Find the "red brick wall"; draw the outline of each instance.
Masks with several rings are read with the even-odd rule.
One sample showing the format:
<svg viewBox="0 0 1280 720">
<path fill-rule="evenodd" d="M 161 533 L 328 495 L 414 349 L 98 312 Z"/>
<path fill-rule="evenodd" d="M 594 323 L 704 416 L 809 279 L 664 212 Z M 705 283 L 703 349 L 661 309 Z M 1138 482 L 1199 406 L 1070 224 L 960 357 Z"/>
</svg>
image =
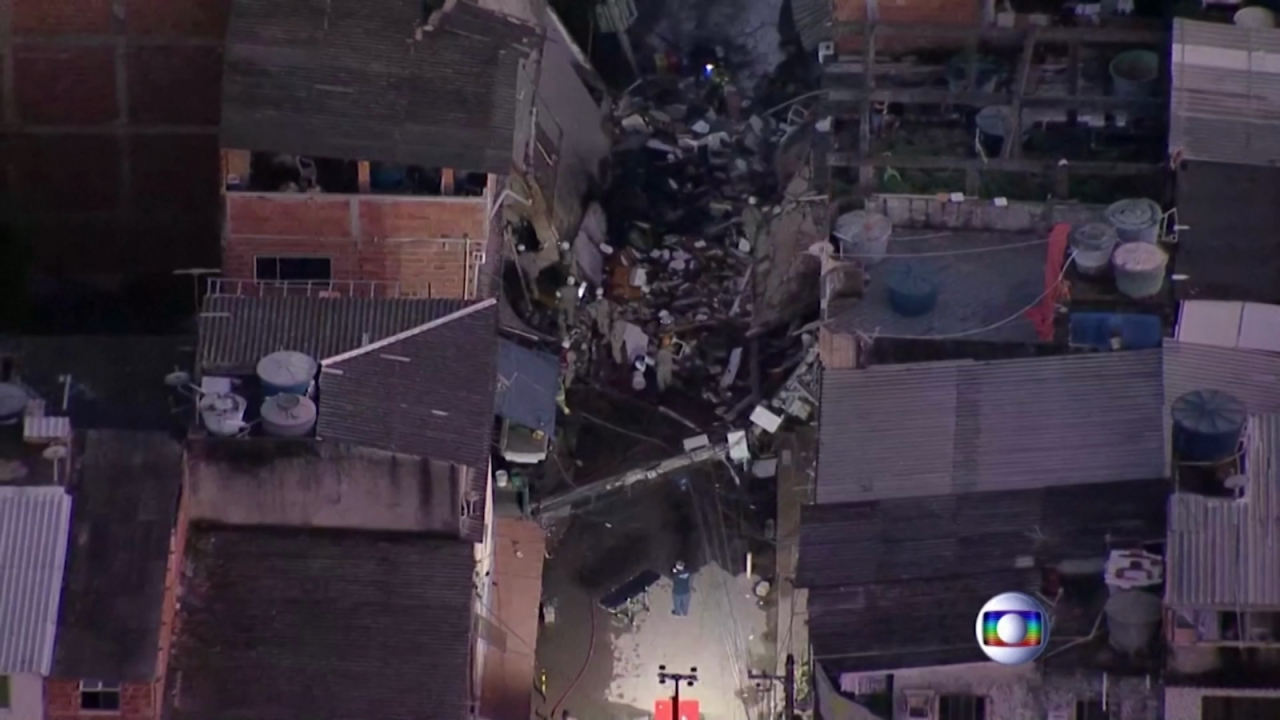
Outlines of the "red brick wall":
<svg viewBox="0 0 1280 720">
<path fill-rule="evenodd" d="M 79 679 L 71 680 L 47 679 L 45 683 L 45 720 L 142 720 L 157 717 L 155 698 L 152 685 L 145 683 L 124 683 L 121 689 L 121 708 L 119 713 L 80 710 L 79 687 Z"/>
<path fill-rule="evenodd" d="M 219 214 L 217 174 L 222 48 L 231 0 L 11 0 L 0 3 L 0 26 L 11 29 L 11 37 L 0 38 L 0 66 L 14 78 L 9 95 L 0 99 L 0 134 L 8 135 L 13 151 L 0 154 L 0 171 L 6 191 L 13 180 L 14 202 L 23 223 L 23 239 L 33 244 L 38 271 L 108 285 L 145 275 L 170 276 L 173 269 L 211 266 L 217 262 Z"/>
<path fill-rule="evenodd" d="M 177 616 L 179 594 L 188 528 L 188 505 L 186 501 L 187 473 L 188 463 L 183 462 L 184 474 L 175 528 L 172 536 L 166 573 L 165 592 L 162 604 L 162 609 L 155 688 L 155 696 L 158 708 L 163 706 L 161 699 L 166 686 L 167 672 L 171 648 L 177 632 Z"/>
<path fill-rule="evenodd" d="M 255 256 L 323 255 L 331 258 L 333 279 L 400 282 L 402 291 L 442 297 L 464 297 L 469 276 L 469 251 L 481 251 L 485 246 L 487 202 L 482 198 L 455 199 L 334 196 L 285 196 L 270 194 L 228 193 L 222 266 L 224 278 L 253 279 Z"/>
<path fill-rule="evenodd" d="M 876 5 L 879 23 L 924 23 L 965 26 L 971 26 L 980 21 L 982 4 L 980 0 L 877 0 Z M 909 36 L 876 37 L 877 52 L 907 52 L 914 49 L 954 46 L 958 48 L 964 45 L 963 41 L 934 38 L 924 39 L 914 39 Z M 835 0 L 834 15 L 836 21 L 861 23 L 867 20 L 866 0 Z M 857 53 L 862 49 L 863 39 L 860 35 L 851 35 L 838 38 L 838 53 Z"/>
</svg>

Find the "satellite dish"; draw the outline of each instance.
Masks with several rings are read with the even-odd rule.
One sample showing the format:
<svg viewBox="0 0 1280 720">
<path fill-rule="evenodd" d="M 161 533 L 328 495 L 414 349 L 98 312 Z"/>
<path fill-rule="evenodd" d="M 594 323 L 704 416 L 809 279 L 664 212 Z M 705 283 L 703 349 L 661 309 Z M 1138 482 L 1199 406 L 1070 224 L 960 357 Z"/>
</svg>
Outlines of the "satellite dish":
<svg viewBox="0 0 1280 720">
<path fill-rule="evenodd" d="M 192 381 L 190 374 L 183 371 L 175 371 L 168 374 L 164 377 L 164 384 L 171 388 L 181 388 L 190 385 Z"/>
<path fill-rule="evenodd" d="M 68 451 L 66 447 L 62 445 L 51 445 L 42 451 L 42 457 L 47 460 L 54 461 L 65 459 L 68 457 Z"/>
</svg>

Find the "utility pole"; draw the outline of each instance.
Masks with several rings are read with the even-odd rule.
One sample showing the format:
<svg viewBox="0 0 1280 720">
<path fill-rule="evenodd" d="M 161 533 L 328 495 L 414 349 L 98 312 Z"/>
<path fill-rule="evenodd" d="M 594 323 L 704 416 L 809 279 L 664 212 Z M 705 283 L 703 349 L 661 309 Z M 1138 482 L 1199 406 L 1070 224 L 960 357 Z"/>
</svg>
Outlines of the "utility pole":
<svg viewBox="0 0 1280 720">
<path fill-rule="evenodd" d="M 672 720 L 686 720 L 680 716 L 680 705 L 679 700 L 680 684 L 685 681 L 689 687 L 693 687 L 698 680 L 697 667 L 691 667 L 688 673 L 678 673 L 668 672 L 665 665 L 659 665 L 658 681 L 664 685 L 669 681 L 673 683 L 672 708 Z M 688 720 L 697 720 L 695 717 Z"/>
<path fill-rule="evenodd" d="M 780 677 L 769 673 L 749 673 L 748 678 L 752 680 L 763 680 L 783 683 L 785 706 L 785 715 L 783 720 L 794 720 L 796 700 L 795 691 L 795 656 L 790 653 L 786 655 L 784 676 Z"/>
</svg>

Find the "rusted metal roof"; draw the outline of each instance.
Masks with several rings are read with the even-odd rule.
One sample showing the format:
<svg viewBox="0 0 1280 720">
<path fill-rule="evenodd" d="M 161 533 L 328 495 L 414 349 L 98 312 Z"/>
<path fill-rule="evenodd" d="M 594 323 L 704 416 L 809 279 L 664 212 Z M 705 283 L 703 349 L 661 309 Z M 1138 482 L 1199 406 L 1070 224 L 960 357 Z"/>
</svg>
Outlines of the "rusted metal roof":
<svg viewBox="0 0 1280 720">
<path fill-rule="evenodd" d="M 872 367 L 866 370 L 829 370 L 823 375 L 817 497 L 822 504 L 955 494 L 987 490 L 1011 490 L 1162 477 L 1167 467 L 1166 439 L 1163 429 L 1162 351 L 1151 350 L 980 362 L 936 363 Z"/>
<path fill-rule="evenodd" d="M 1182 607 L 1265 609 L 1280 609 L 1280 486 L 1280 415 L 1251 416 L 1246 437 L 1246 482 L 1242 500 L 1182 493 L 1171 496 L 1166 561 L 1166 600 L 1168 604 Z"/>
<path fill-rule="evenodd" d="M 1250 165 L 1272 166 L 1280 162 L 1280 30 L 1195 21 L 1180 19 L 1175 21 L 1171 63 L 1172 69 L 1169 150 L 1187 159 Z"/>
<path fill-rule="evenodd" d="M 70 497 L 61 487 L 0 487 L 0 675 L 25 673 L 48 674 L 51 666 L 65 564 L 72 502 Z"/>
</svg>

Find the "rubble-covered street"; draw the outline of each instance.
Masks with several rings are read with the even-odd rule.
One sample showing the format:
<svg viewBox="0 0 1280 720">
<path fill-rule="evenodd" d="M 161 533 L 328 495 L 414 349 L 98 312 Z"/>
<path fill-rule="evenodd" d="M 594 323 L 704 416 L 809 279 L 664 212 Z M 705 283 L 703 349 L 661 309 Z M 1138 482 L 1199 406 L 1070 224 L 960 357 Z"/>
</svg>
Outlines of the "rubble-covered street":
<svg viewBox="0 0 1280 720">
<path fill-rule="evenodd" d="M 748 672 L 773 670 L 772 645 L 766 635 L 765 613 L 745 572 L 746 552 L 718 512 L 713 481 L 704 473 L 684 490 L 674 481 L 647 486 L 573 517 L 554 546 L 543 585 L 550 618 L 539 636 L 538 661 L 546 676 L 546 701 L 540 710 L 547 718 L 566 710 L 574 717 L 619 720 L 651 716 L 656 700 L 670 696 L 671 688 L 658 683 L 659 665 L 680 673 L 696 667 L 698 679 L 694 687 L 681 687 L 681 698 L 697 700 L 705 720 L 756 717 L 760 704 L 772 698 L 754 691 Z M 666 576 L 648 589 L 649 608 L 629 624 L 604 609 L 601 602 L 614 588 L 647 569 L 665 575 L 677 560 L 685 561 L 692 572 L 693 594 L 688 617 L 672 614 L 672 581 Z"/>
<path fill-rule="evenodd" d="M 532 509 L 547 530 L 549 554 L 543 592 L 545 621 L 539 640 L 539 668 L 545 675 L 544 716 L 639 718 L 654 714 L 654 702 L 672 693 L 658 682 L 659 665 L 678 673 L 697 667 L 698 683 L 681 691 L 682 699 L 697 700 L 704 718 L 769 717 L 782 705 L 776 683 L 752 675 L 777 671 L 776 638 L 765 617 L 777 603 L 769 507 L 777 464 L 772 436 L 790 416 L 808 422 L 816 408 L 817 336 L 800 330 L 816 320 L 827 198 L 816 186 L 811 159 L 814 97 L 778 105 L 776 85 L 749 72 L 722 49 L 705 56 L 691 52 L 679 68 L 646 77 L 615 97 L 609 117 L 615 137 L 604 188 L 586 198 L 582 221 L 572 238 L 552 236 L 535 224 L 511 235 L 519 277 L 508 275 L 522 320 L 539 333 L 559 339 L 562 415 L 552 452 L 539 475 Z M 689 616 L 674 613 L 673 564 L 678 560 L 688 563 L 694 588 Z M 631 621 L 619 618 L 646 603 Z"/>
</svg>

